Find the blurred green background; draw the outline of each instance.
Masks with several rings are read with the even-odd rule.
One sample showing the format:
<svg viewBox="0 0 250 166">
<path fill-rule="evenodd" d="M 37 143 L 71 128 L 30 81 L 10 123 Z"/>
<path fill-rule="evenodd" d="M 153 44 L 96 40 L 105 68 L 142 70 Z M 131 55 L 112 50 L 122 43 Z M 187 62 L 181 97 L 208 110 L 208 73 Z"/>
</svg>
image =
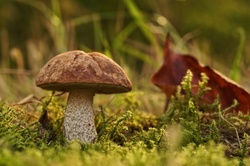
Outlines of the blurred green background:
<svg viewBox="0 0 250 166">
<path fill-rule="evenodd" d="M 35 87 L 34 83 L 35 77 L 41 67 L 51 58 L 57 54 L 69 50 L 80 49 L 87 52 L 94 51 L 102 52 L 113 59 L 118 63 L 128 72 L 135 89 L 145 89 L 149 90 L 154 87 L 150 82 L 150 78 L 162 63 L 162 53 L 164 40 L 167 33 L 171 33 L 174 44 L 173 48 L 179 52 L 192 54 L 202 62 L 213 67 L 228 76 L 241 83 L 244 87 L 249 88 L 250 64 L 250 42 L 249 38 L 250 28 L 250 1 L 246 0 L 233 0 L 221 1 L 211 0 L 207 1 L 187 0 L 145 0 L 143 1 L 135 0 L 34 0 L 0 0 L 0 57 L 1 61 L 0 72 L 0 98 L 17 101 L 30 94 L 41 94 L 42 91 Z"/>
</svg>

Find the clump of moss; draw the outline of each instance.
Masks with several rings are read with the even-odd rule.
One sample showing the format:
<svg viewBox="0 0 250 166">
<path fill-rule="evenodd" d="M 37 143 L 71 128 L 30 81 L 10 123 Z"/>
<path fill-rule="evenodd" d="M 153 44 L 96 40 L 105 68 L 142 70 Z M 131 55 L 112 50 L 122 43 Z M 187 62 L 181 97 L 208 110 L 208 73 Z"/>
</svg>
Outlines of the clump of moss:
<svg viewBox="0 0 250 166">
<path fill-rule="evenodd" d="M 11 149 L 21 151 L 27 148 L 36 148 L 38 147 L 42 149 L 57 144 L 63 144 L 64 140 L 63 140 L 61 127 L 62 121 L 62 114 L 57 113 L 63 111 L 57 109 L 63 109 L 59 107 L 55 97 L 51 95 L 40 100 L 36 105 L 35 110 L 26 110 L 22 108 L 22 106 L 8 104 L 7 102 L 2 101 L 0 105 L 0 134 L 1 146 L 6 146 Z"/>
<path fill-rule="evenodd" d="M 1 102 L 0 107 L 0 120 L 1 118 L 0 125 L 0 133 L 1 147 L 5 147 L 6 146 L 12 149 L 17 150 L 21 150 L 27 147 L 36 147 L 35 143 L 39 144 L 42 142 L 38 140 L 39 131 L 38 133 L 38 128 L 36 124 L 32 124 L 30 125 L 28 124 L 24 121 L 21 119 L 25 119 L 25 115 L 23 110 L 21 109 L 16 109 L 8 105 L 4 102 Z"/>
<path fill-rule="evenodd" d="M 115 114 L 109 112 L 116 112 L 107 108 L 100 107 L 100 111 L 96 118 L 96 123 L 98 135 L 98 139 L 97 142 L 112 141 L 117 144 L 123 146 L 128 143 L 140 141 L 147 142 L 148 147 L 153 147 L 152 142 L 159 142 L 159 130 L 162 130 L 156 128 L 157 124 L 157 119 L 154 115 L 146 113 L 142 111 L 138 110 L 140 103 L 135 100 L 135 96 L 131 96 L 131 93 L 124 97 L 122 103 L 124 103 L 123 107 L 127 108 L 122 110 Z"/>
</svg>

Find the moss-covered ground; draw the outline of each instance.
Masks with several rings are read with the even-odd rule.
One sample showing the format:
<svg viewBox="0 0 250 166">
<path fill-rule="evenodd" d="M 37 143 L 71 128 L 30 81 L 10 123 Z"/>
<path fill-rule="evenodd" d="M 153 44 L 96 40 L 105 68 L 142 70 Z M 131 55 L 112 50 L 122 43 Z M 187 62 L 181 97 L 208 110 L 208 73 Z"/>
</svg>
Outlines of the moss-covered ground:
<svg viewBox="0 0 250 166">
<path fill-rule="evenodd" d="M 227 112 L 234 104 L 229 108 L 225 110 L 220 110 L 219 99 L 212 104 L 199 105 L 201 97 L 209 89 L 205 86 L 208 78 L 202 77 L 200 84 L 200 90 L 195 96 L 190 93 L 192 73 L 188 72 L 178 90 L 182 89 L 187 93 L 181 94 L 179 90 L 176 95 L 171 98 L 171 102 L 166 113 L 154 114 L 154 110 L 150 113 L 143 110 L 140 106 L 141 94 L 135 91 L 125 94 L 119 95 L 113 105 L 109 104 L 96 107 L 95 112 L 95 120 L 98 136 L 95 143 L 91 144 L 82 144 L 76 141 L 68 143 L 64 140 L 62 127 L 65 103 L 65 99 L 64 95 L 53 93 L 40 99 L 34 99 L 27 102 L 16 104 L 1 101 L 0 106 L 0 165 L 12 166 L 31 165 L 41 166 L 46 165 L 51 165 L 55 166 L 64 165 L 87 165 L 118 166 L 127 165 L 131 166 L 154 165 L 226 165 L 249 165 L 249 127 L 248 122 L 250 117 L 239 113 L 233 114 Z"/>
</svg>

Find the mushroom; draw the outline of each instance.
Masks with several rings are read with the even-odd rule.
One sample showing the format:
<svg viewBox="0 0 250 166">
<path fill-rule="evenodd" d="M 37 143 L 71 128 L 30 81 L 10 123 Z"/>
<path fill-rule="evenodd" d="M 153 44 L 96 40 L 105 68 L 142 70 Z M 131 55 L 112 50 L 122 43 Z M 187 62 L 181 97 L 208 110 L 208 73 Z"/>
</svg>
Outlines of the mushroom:
<svg viewBox="0 0 250 166">
<path fill-rule="evenodd" d="M 132 89 L 130 81 L 121 67 L 111 59 L 100 53 L 96 52 L 86 53 L 79 50 L 75 50 L 60 54 L 54 57 L 44 65 L 38 74 L 36 81 L 36 86 L 46 90 L 60 91 L 69 92 L 69 95 L 66 108 L 63 125 L 64 129 L 64 134 L 67 141 L 77 140 L 84 143 L 94 142 L 97 136 L 97 134 L 94 122 L 93 103 L 93 98 L 96 93 L 107 94 L 128 92 Z"/>
</svg>

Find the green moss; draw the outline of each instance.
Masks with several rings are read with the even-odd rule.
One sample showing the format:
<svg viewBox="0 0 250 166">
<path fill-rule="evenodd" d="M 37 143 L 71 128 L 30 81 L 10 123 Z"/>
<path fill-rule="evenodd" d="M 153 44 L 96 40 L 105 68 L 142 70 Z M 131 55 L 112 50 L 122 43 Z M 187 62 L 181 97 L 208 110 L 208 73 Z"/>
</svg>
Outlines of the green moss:
<svg viewBox="0 0 250 166">
<path fill-rule="evenodd" d="M 132 165 L 130 166 L 145 165 L 192 165 L 238 165 L 239 161 L 236 159 L 229 159 L 225 157 L 223 152 L 224 146 L 211 143 L 204 145 L 197 146 L 193 144 L 189 144 L 188 146 L 184 147 L 180 150 L 160 152 L 155 148 L 149 149 L 147 147 L 143 142 L 138 142 L 134 144 L 126 144 L 126 146 L 119 146 L 111 142 L 99 143 L 91 145 L 86 145 L 84 148 L 81 144 L 74 142 L 63 148 L 50 148 L 45 151 L 41 151 L 38 149 L 33 148 L 33 149 L 28 148 L 21 152 L 17 151 L 13 152 L 7 149 L 2 150 L 0 154 L 0 165 L 15 165 L 19 166 L 24 165 L 72 165 L 105 165 L 109 166 L 122 165 Z"/>
<path fill-rule="evenodd" d="M 248 135 L 244 133 L 241 137 L 240 127 L 246 124 L 249 117 L 245 115 L 232 115 L 222 114 L 223 110 L 219 109 L 218 98 L 214 103 L 200 106 L 199 103 L 203 94 L 210 89 L 205 86 L 208 78 L 204 75 L 202 76 L 197 94 L 191 94 L 192 73 L 188 72 L 181 85 L 176 95 L 172 97 L 170 106 L 167 114 L 158 116 L 144 112 L 141 108 L 135 92 L 123 96 L 119 96 L 115 107 L 100 107 L 96 114 L 95 120 L 98 134 L 98 140 L 93 144 L 83 144 L 76 142 L 68 143 L 64 141 L 63 137 L 62 128 L 64 104 L 62 104 L 61 97 L 53 94 L 42 99 L 35 105 L 34 110 L 25 110 L 26 107 L 11 105 L 5 102 L 1 102 L 0 107 L 0 165 L 103 165 L 136 165 L 208 165 L 244 165 L 250 162 L 247 158 L 249 153 L 248 146 Z M 239 148 L 233 149 L 222 141 L 227 140 L 223 132 L 225 129 L 232 137 L 238 135 L 235 143 L 239 142 Z M 180 93 L 181 89 L 186 91 L 185 95 Z"/>
</svg>

